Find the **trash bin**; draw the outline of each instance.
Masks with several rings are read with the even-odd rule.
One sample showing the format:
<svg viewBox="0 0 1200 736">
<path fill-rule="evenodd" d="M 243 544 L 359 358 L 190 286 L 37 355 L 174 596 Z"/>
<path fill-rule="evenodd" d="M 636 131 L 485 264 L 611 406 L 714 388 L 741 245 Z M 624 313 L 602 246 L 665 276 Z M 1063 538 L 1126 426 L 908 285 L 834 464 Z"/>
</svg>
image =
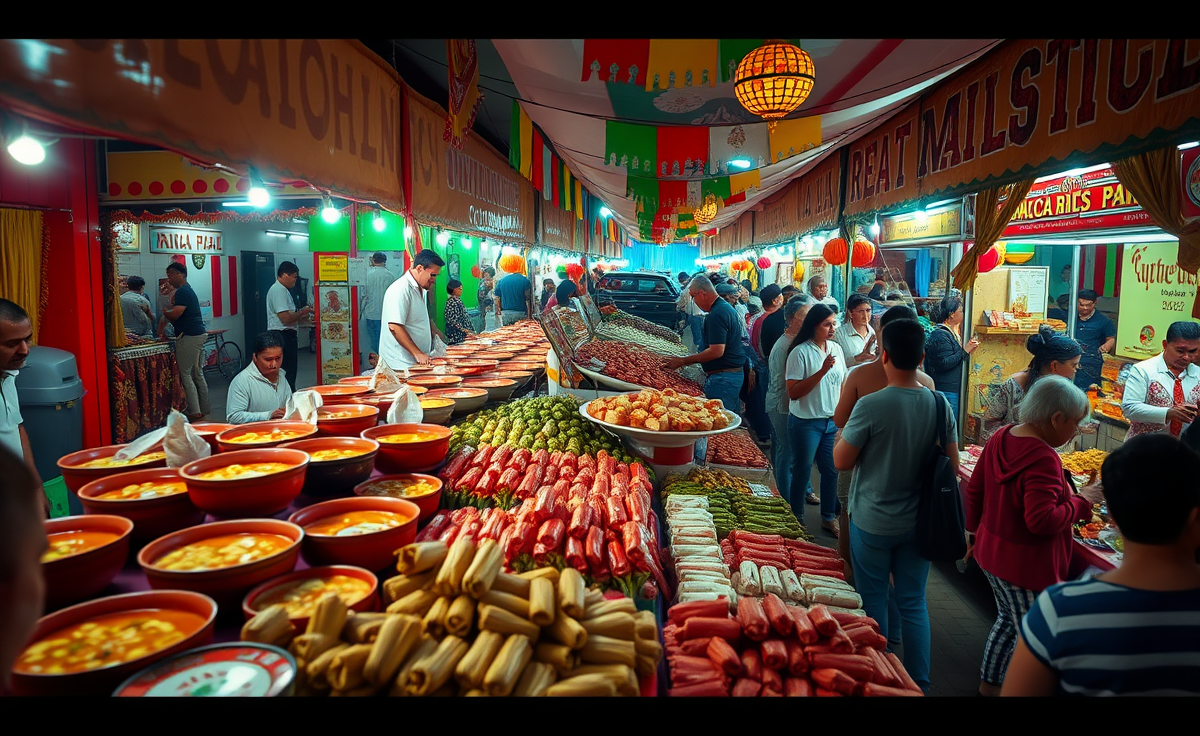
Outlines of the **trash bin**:
<svg viewBox="0 0 1200 736">
<path fill-rule="evenodd" d="M 37 469 L 44 483 L 62 476 L 56 462 L 64 455 L 83 449 L 81 400 L 85 390 L 78 374 L 75 356 L 70 352 L 43 346 L 34 346 L 18 375 L 15 384 L 26 431 Z M 69 509 L 72 514 L 81 514 L 83 510 L 75 494 L 69 494 Z"/>
</svg>

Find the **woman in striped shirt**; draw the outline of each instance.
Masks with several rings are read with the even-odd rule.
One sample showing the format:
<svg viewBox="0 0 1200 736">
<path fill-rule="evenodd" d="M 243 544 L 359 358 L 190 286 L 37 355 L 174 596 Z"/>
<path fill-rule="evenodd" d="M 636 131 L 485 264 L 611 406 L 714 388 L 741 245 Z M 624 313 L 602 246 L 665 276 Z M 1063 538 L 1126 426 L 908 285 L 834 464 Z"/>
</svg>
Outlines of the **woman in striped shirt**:
<svg viewBox="0 0 1200 736">
<path fill-rule="evenodd" d="M 1003 696 L 1100 695 L 1200 695 L 1200 566 L 1196 565 L 1200 534 L 1200 457 L 1168 434 L 1146 434 L 1132 438 L 1106 458 L 1101 470 L 1108 511 L 1124 537 L 1124 558 L 1119 568 L 1091 578 L 1052 585 L 1040 594 L 1022 622 L 1021 633 L 1001 691 Z"/>
</svg>

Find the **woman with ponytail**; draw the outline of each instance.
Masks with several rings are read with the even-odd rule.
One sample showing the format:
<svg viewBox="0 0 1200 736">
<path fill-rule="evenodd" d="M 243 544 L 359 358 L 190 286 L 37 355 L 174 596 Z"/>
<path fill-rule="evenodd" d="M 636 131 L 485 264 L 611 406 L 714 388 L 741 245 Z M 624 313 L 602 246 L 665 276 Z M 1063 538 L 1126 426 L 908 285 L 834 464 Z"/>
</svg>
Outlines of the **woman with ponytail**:
<svg viewBox="0 0 1200 736">
<path fill-rule="evenodd" d="M 951 405 L 952 412 L 957 419 L 959 415 L 959 395 L 961 388 L 963 366 L 969 355 L 978 347 L 979 341 L 973 337 L 963 346 L 960 328 L 964 320 L 963 303 L 959 297 L 951 295 L 942 299 L 932 312 L 935 329 L 927 335 L 925 350 L 924 370 L 933 380 L 938 391 L 944 394 Z"/>
<path fill-rule="evenodd" d="M 1047 375 L 1057 375 L 1073 381 L 1083 349 L 1077 342 L 1064 334 L 1056 332 L 1046 325 L 1041 325 L 1038 333 L 1030 336 L 1026 342 L 1026 348 L 1033 356 L 1027 368 L 1016 373 L 1005 382 L 991 399 L 984 414 L 981 440 L 985 443 L 1001 426 L 1019 423 L 1019 404 L 1038 379 Z"/>
</svg>

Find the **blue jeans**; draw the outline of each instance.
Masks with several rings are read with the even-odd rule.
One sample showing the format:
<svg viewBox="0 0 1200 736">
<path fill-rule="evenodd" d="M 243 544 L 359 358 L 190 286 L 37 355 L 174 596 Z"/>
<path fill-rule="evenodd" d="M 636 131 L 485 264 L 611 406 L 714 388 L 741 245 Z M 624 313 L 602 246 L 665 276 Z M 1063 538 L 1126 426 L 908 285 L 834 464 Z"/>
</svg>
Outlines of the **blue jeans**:
<svg viewBox="0 0 1200 736">
<path fill-rule="evenodd" d="M 951 413 L 955 418 L 956 423 L 958 422 L 959 412 L 959 392 L 952 392 L 940 391 L 947 400 L 950 406 Z"/>
<path fill-rule="evenodd" d="M 779 413 L 775 411 L 768 411 L 772 427 L 772 434 L 774 473 L 777 488 L 782 498 L 790 502 L 791 496 L 791 481 L 793 470 L 792 445 L 789 439 L 787 429 L 788 415 Z"/>
<path fill-rule="evenodd" d="M 881 632 L 891 632 L 889 599 L 894 600 L 901 618 L 903 636 L 904 666 L 917 685 L 927 692 L 930 685 L 930 627 L 925 595 L 930 563 L 920 555 L 915 544 L 915 531 L 899 535 L 877 535 L 866 532 L 855 525 L 852 517 L 849 524 L 852 562 L 856 588 L 863 601 L 864 611 L 879 623 Z M 894 590 L 889 597 L 889 574 L 894 581 Z"/>
<path fill-rule="evenodd" d="M 700 315 L 692 315 L 688 317 L 687 324 L 691 331 L 692 340 L 698 352 L 703 338 L 703 332 L 704 316 Z"/>
<path fill-rule="evenodd" d="M 367 332 L 367 344 L 363 353 L 368 354 L 372 352 L 378 354 L 380 348 L 381 330 L 382 320 L 374 320 L 366 318 Z"/>
<path fill-rule="evenodd" d="M 770 376 L 767 366 L 763 364 L 760 369 L 752 366 L 752 370 L 755 375 L 755 386 L 747 392 L 746 415 L 749 424 L 761 440 L 770 436 L 771 430 L 771 424 L 766 411 L 766 391 Z"/>
<path fill-rule="evenodd" d="M 838 472 L 834 467 L 833 450 L 837 428 L 831 419 L 800 419 L 789 413 L 788 429 L 793 447 L 794 462 L 791 483 L 790 503 L 798 518 L 803 519 L 805 496 L 805 488 L 810 485 L 811 466 L 816 462 L 820 476 L 820 513 L 823 521 L 835 521 L 838 514 L 837 484 Z"/>
<path fill-rule="evenodd" d="M 736 414 L 740 413 L 741 403 L 739 396 L 744 377 L 742 370 L 738 370 L 712 374 L 708 377 L 704 387 L 705 398 L 721 400 L 725 408 Z M 698 462 L 703 462 L 706 456 L 707 444 L 707 439 L 702 439 L 697 441 L 694 452 Z"/>
</svg>

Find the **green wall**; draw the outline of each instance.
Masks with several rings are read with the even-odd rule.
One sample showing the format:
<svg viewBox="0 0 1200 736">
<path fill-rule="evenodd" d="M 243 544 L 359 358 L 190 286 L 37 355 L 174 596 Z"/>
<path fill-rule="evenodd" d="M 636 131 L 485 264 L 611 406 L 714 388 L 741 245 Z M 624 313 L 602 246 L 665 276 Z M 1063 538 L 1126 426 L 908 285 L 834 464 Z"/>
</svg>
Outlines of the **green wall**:
<svg viewBox="0 0 1200 736">
<path fill-rule="evenodd" d="M 382 233 L 376 232 L 373 226 L 374 211 L 365 211 L 358 214 L 358 251 L 398 251 L 404 249 L 403 233 L 405 222 L 403 216 L 386 211 L 381 212 L 386 225 L 385 229 Z M 344 216 L 332 225 L 326 223 L 319 215 L 309 218 L 309 252 L 350 252 L 350 219 Z"/>
<path fill-rule="evenodd" d="M 421 241 L 423 248 L 432 248 L 447 264 L 441 271 L 433 287 L 434 301 L 434 312 L 433 317 L 440 330 L 445 330 L 444 309 L 448 297 L 446 286 L 451 277 L 452 258 L 458 257 L 458 278 L 463 284 L 462 299 L 469 315 L 477 308 L 477 293 L 479 279 L 473 276 L 470 270 L 478 264 L 480 248 L 480 238 L 452 232 L 450 240 L 445 246 L 437 244 L 437 233 L 435 229 L 421 226 Z M 466 242 L 469 238 L 470 247 L 466 247 Z"/>
</svg>

